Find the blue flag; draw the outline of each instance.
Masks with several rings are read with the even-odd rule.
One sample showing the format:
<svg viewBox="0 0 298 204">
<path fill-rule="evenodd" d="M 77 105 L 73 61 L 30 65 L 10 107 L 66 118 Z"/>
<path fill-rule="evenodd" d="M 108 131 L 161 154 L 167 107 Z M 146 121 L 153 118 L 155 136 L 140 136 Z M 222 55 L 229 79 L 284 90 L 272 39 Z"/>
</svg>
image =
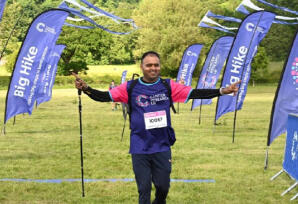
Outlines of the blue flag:
<svg viewBox="0 0 298 204">
<path fill-rule="evenodd" d="M 235 34 L 233 31 L 230 31 L 226 29 L 216 26 L 210 26 L 207 24 L 203 22 L 200 22 L 198 25 L 198 27 L 201 27 L 214 29 L 228 33 Z"/>
<path fill-rule="evenodd" d="M 183 59 L 182 57 L 176 81 L 183 84 L 187 86 L 191 86 L 192 79 L 192 75 L 197 63 L 200 53 L 201 50 L 203 46 L 202 44 L 194 44 L 190 46 L 184 51 Z"/>
<path fill-rule="evenodd" d="M 296 115 L 289 115 L 288 118 L 287 127 L 287 131 L 286 144 L 284 158 L 283 164 L 283 168 L 290 176 L 298 181 L 298 116 Z"/>
<path fill-rule="evenodd" d="M 196 89 L 211 89 L 215 88 L 218 79 L 222 68 L 223 67 L 228 55 L 232 45 L 234 38 L 235 37 L 227 36 L 223 36 L 225 37 L 221 37 L 214 42 L 210 49 L 206 59 L 203 66 L 197 85 Z M 192 106 L 192 110 L 201 104 L 211 104 L 212 100 L 213 99 L 194 99 L 193 102 Z"/>
<path fill-rule="evenodd" d="M 72 14 L 79 17 L 84 20 L 94 25 L 95 26 L 88 26 L 76 25 L 68 23 L 65 23 L 65 25 L 79 28 L 86 29 L 92 29 L 97 27 L 106 31 L 113 34 L 123 35 L 128 34 L 132 32 L 132 30 L 128 32 L 120 32 L 111 30 L 104 26 L 96 23 L 94 20 L 87 16 L 83 14 L 81 8 L 82 9 L 83 8 L 88 9 L 76 3 L 76 5 L 80 6 L 80 10 L 75 9 L 70 7 L 63 1 L 59 6 L 59 8 L 63 9 L 70 12 Z M 122 21 L 133 26 L 134 29 L 137 29 L 137 27 L 132 19 L 124 19 L 120 17 L 116 16 L 96 7 L 87 1 L 81 0 L 84 3 L 89 7 L 94 9 L 101 14 L 113 19 L 114 20 L 117 22 Z"/>
<path fill-rule="evenodd" d="M 292 17 L 278 16 L 274 17 L 276 18 L 274 21 L 273 19 L 273 23 L 277 24 L 290 25 L 294 25 L 298 24 L 297 19 L 298 18 Z M 245 15 L 251 14 L 249 13 L 251 12 L 247 10 L 243 4 L 241 4 L 236 8 L 236 12 L 237 11 Z M 249 1 L 245 4 L 248 5 L 252 8 L 255 9 L 259 8 L 257 9 L 259 10 L 264 10 L 264 9 L 256 7 L 253 3 Z M 288 22 L 283 20 L 292 20 L 295 22 Z M 282 20 L 275 20 L 277 19 L 281 19 Z"/>
<path fill-rule="evenodd" d="M 4 10 L 6 4 L 6 0 L 0 0 L 0 21 L 1 21 Z"/>
<path fill-rule="evenodd" d="M 58 9 L 52 9 L 42 13 L 34 19 L 29 28 L 25 39 L 19 52 L 14 68 L 6 98 L 6 106 L 4 124 L 10 118 L 21 113 L 27 113 L 31 114 L 33 109 L 34 103 L 37 97 L 38 83 L 41 74 L 46 67 L 45 64 L 52 46 L 58 38 L 65 20 L 69 13 L 66 11 Z"/>
<path fill-rule="evenodd" d="M 269 146 L 278 136 L 286 131 L 286 127 L 288 114 L 298 114 L 298 33 L 297 31 L 292 45 L 291 50 L 289 54 L 287 62 L 284 67 L 282 73 L 278 88 L 277 88 L 273 104 L 271 118 L 268 135 L 267 146 Z"/>
<path fill-rule="evenodd" d="M 250 74 L 250 65 L 252 61 L 253 57 L 256 53 L 257 47 L 261 41 L 265 36 L 269 30 L 271 26 L 273 20 L 275 16 L 272 12 L 260 11 L 251 14 L 246 17 L 241 24 L 236 36 L 228 58 L 224 74 L 221 85 L 221 87 L 225 87 L 240 80 L 242 80 L 237 96 L 229 95 L 220 96 L 217 102 L 216 114 L 215 119 L 216 120 L 222 115 L 226 113 L 241 109 L 246 94 L 246 90 Z"/>
<path fill-rule="evenodd" d="M 224 16 L 215 14 L 210 11 L 208 11 L 206 15 L 208 17 L 210 17 L 223 20 L 228 21 L 234 22 L 241 23 L 242 20 L 237 18 L 233 17 Z"/>
<path fill-rule="evenodd" d="M 289 9 L 285 7 L 281 7 L 270 3 L 263 0 L 257 0 L 257 1 L 269 6 L 271 6 L 271 7 L 279 9 L 284 11 L 287 12 L 297 15 L 298 15 L 298 11 L 294 11 Z"/>
<path fill-rule="evenodd" d="M 244 5 L 240 4 L 236 9 L 236 11 L 237 11 L 245 15 L 247 15 L 251 13 L 246 9 Z"/>
<path fill-rule="evenodd" d="M 64 45 L 55 45 L 51 50 L 50 54 L 47 61 L 46 68 L 42 74 L 42 76 L 40 80 L 38 91 L 38 96 L 36 100 L 37 105 L 42 104 L 40 103 L 46 102 L 50 100 L 52 96 L 52 88 L 54 84 L 57 68 L 58 63 L 60 59 L 62 53 L 66 46 Z"/>
<path fill-rule="evenodd" d="M 125 70 L 122 72 L 121 83 L 121 84 L 125 82 L 127 73 L 127 70 Z"/>
</svg>

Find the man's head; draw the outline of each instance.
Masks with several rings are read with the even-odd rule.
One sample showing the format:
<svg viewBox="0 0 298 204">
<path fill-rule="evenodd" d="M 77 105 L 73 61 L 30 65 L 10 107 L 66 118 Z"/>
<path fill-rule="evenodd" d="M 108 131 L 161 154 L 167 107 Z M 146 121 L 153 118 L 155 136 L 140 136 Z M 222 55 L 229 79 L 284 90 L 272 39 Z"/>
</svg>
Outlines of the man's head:
<svg viewBox="0 0 298 204">
<path fill-rule="evenodd" d="M 145 53 L 144 53 L 141 59 L 141 63 L 140 67 L 143 73 L 143 81 L 151 83 L 157 81 L 159 77 L 160 73 L 160 58 L 159 54 L 153 51 L 149 51 Z"/>
</svg>

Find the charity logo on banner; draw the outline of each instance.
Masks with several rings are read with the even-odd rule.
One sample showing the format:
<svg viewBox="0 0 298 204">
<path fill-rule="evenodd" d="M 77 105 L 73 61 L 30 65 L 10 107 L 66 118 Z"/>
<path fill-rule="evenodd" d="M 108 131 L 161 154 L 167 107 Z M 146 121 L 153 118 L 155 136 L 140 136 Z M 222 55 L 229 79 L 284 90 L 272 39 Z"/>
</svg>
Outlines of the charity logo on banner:
<svg viewBox="0 0 298 204">
<path fill-rule="evenodd" d="M 47 59 L 50 53 L 50 49 L 55 43 L 58 38 L 65 20 L 69 13 L 59 9 L 52 9 L 42 13 L 35 18 L 28 29 L 26 37 L 19 52 L 14 68 L 6 98 L 6 106 L 4 124 L 10 118 L 21 113 L 27 113 L 31 114 L 37 97 L 39 82 L 41 75 L 46 67 Z"/>
<path fill-rule="evenodd" d="M 222 68 L 223 67 L 226 60 L 234 39 L 234 37 L 230 36 L 223 36 L 225 37 L 221 37 L 214 42 L 211 47 L 208 54 L 203 66 L 199 79 L 197 84 L 196 89 L 211 89 L 215 88 L 217 82 Z M 192 110 L 201 104 L 211 104 L 212 100 L 213 99 L 194 99 L 193 102 L 192 106 Z"/>
<path fill-rule="evenodd" d="M 37 105 L 39 105 L 44 102 L 46 102 L 50 100 L 52 96 L 52 90 L 55 80 L 57 69 L 58 63 L 60 59 L 62 53 L 66 46 L 64 45 L 55 45 L 51 50 L 50 54 L 47 60 L 46 68 L 43 72 L 40 78 L 38 91 L 38 95 L 36 101 Z"/>
<path fill-rule="evenodd" d="M 202 44 L 194 44 L 190 46 L 184 51 L 183 57 L 181 61 L 177 77 L 176 81 L 187 86 L 191 86 L 193 72 L 196 66 L 201 50 L 203 46 Z"/>
<path fill-rule="evenodd" d="M 273 21 L 275 14 L 265 11 L 260 11 L 251 14 L 246 17 L 242 22 L 240 26 L 236 36 L 227 61 L 221 85 L 221 87 L 225 87 L 240 80 L 242 80 L 237 96 L 229 95 L 220 96 L 217 103 L 216 113 L 215 120 L 218 120 L 219 117 L 226 113 L 241 109 L 243 102 L 245 98 L 247 87 L 250 75 L 250 68 L 252 60 L 256 53 L 257 47 L 261 41 L 265 36 L 269 30 Z"/>
<path fill-rule="evenodd" d="M 297 58 L 296 56 L 294 60 L 293 58 L 292 67 L 291 73 L 293 84 L 296 85 L 296 90 L 298 90 L 298 55 Z"/>
<path fill-rule="evenodd" d="M 290 115 L 288 116 L 287 129 L 286 144 L 284 158 L 283 164 L 283 168 L 290 176 L 298 181 L 298 115 Z"/>
<path fill-rule="evenodd" d="M 269 146 L 278 136 L 286 131 L 286 127 L 288 114 L 298 114 L 298 32 L 296 32 L 294 39 L 288 58 L 287 62 L 284 67 L 278 87 L 276 91 L 275 98 L 273 104 L 271 116 L 271 120 L 270 122 L 268 135 L 267 146 Z"/>
</svg>

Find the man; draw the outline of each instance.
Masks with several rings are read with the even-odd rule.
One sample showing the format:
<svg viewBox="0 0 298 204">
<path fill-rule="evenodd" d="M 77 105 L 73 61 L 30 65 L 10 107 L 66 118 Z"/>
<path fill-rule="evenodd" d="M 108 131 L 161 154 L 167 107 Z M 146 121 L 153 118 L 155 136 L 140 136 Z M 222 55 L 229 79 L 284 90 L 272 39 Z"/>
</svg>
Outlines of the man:
<svg viewBox="0 0 298 204">
<path fill-rule="evenodd" d="M 109 91 L 114 88 L 116 87 L 115 84 L 115 83 L 113 79 L 109 87 Z M 112 111 L 117 110 L 117 103 L 113 102 L 112 103 Z"/>
<path fill-rule="evenodd" d="M 98 101 L 105 102 L 111 101 L 129 103 L 130 111 L 130 126 L 131 130 L 130 141 L 130 152 L 132 156 L 132 163 L 139 194 L 139 204 L 150 204 L 150 198 L 152 181 L 156 188 L 154 204 L 165 204 L 170 185 L 171 161 L 171 151 L 170 147 L 175 143 L 175 133 L 171 126 L 170 109 L 171 102 L 186 102 L 190 99 L 198 99 L 211 98 L 225 94 L 236 93 L 238 89 L 237 85 L 240 81 L 225 88 L 217 89 L 193 89 L 189 86 L 185 86 L 168 79 L 165 80 L 170 88 L 171 96 L 168 94 L 169 90 L 164 83 L 166 83 L 160 77 L 160 58 L 158 53 L 150 51 L 143 54 L 140 67 L 143 73 L 143 77 L 139 78 L 131 91 L 130 87 L 134 81 L 126 82 L 107 92 L 102 92 L 91 88 L 75 74 L 76 79 L 75 83 L 77 88 L 82 90 L 91 98 Z"/>
</svg>

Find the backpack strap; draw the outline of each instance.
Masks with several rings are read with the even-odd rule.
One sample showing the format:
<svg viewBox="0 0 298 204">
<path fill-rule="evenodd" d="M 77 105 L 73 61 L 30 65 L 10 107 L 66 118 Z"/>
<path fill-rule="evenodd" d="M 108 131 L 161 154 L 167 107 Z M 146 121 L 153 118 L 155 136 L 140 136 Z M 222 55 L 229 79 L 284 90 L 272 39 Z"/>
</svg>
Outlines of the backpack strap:
<svg viewBox="0 0 298 204">
<path fill-rule="evenodd" d="M 127 90 L 128 96 L 128 107 L 127 111 L 130 116 L 131 110 L 131 106 L 132 108 L 131 101 L 131 97 L 133 88 L 135 87 L 138 81 L 138 79 L 133 79 L 135 80 L 132 80 Z"/>
<path fill-rule="evenodd" d="M 160 78 L 162 83 L 166 88 L 168 92 L 168 96 L 170 101 L 170 107 L 171 107 L 173 112 L 176 113 L 175 106 L 174 108 L 172 97 L 171 87 L 170 86 L 166 79 L 164 79 Z"/>
</svg>

